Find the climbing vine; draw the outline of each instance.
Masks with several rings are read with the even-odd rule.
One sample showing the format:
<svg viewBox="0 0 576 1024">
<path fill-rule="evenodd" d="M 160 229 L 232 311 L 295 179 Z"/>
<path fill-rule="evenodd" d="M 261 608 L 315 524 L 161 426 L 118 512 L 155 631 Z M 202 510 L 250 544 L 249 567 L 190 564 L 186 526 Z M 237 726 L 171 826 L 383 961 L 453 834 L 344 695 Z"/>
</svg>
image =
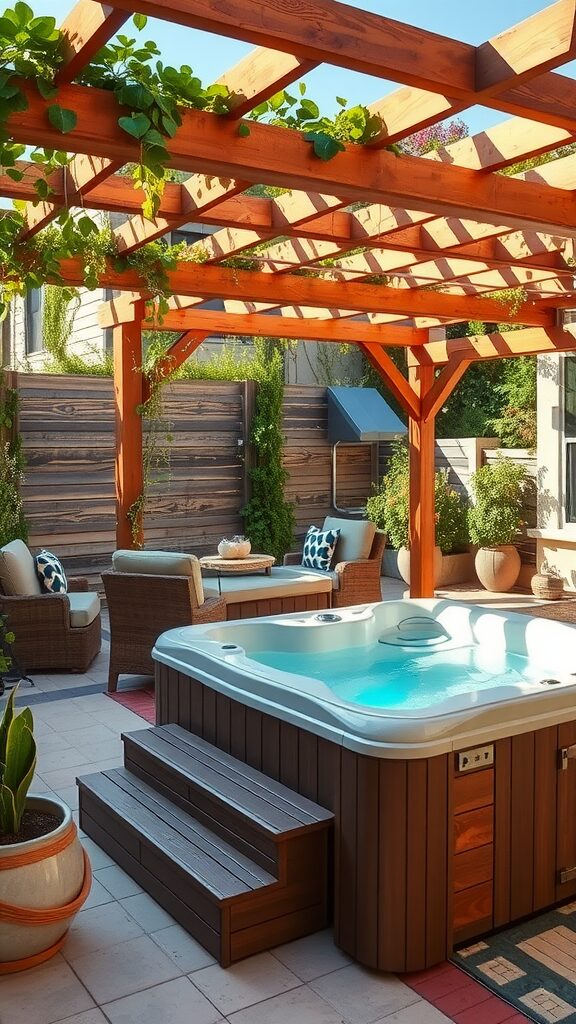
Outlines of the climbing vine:
<svg viewBox="0 0 576 1024">
<path fill-rule="evenodd" d="M 181 125 L 185 109 L 205 110 L 222 116 L 229 112 L 231 98 L 227 86 L 218 83 L 205 87 L 188 64 L 177 68 L 162 63 L 156 42 L 120 34 L 100 50 L 78 78 L 83 85 L 112 93 L 118 106 L 119 129 L 139 144 L 139 159 L 128 167 L 136 186 L 144 191 L 143 215 L 152 219 L 158 211 L 166 182 L 180 175 L 170 168 L 169 143 Z M 84 285 L 94 289 L 109 262 L 118 273 L 131 268 L 140 271 L 152 297 L 159 298 L 161 315 L 168 295 L 168 274 L 179 261 L 203 262 L 202 247 L 171 247 L 155 242 L 126 257 L 120 255 L 109 227 L 103 229 L 83 210 L 73 213 L 66 203 L 49 226 L 27 241 L 21 239 L 26 226 L 26 204 L 17 201 L 0 219 L 0 318 L 5 315 L 11 299 L 45 283 L 61 284 L 60 261 L 77 256 L 84 266 Z M 56 76 L 64 61 L 63 38 L 52 17 L 35 17 L 31 7 L 20 0 L 0 17 L 0 172 L 21 183 L 25 172 L 21 163 L 27 148 L 10 137 L 8 117 L 28 108 L 30 90 L 36 88 L 47 104 L 46 120 L 63 138 L 77 126 L 76 112 L 59 105 Z M 302 82 L 298 98 L 284 89 L 251 112 L 250 119 L 292 128 L 310 142 L 317 157 L 325 160 L 334 157 L 349 143 L 363 144 L 372 141 L 382 128 L 381 120 L 359 105 L 348 108 L 346 99 L 338 98 L 340 109 L 333 119 L 322 116 L 316 102 L 308 97 Z M 36 166 L 33 183 L 37 201 L 50 201 L 54 191 L 52 172 L 64 169 L 72 159 L 63 149 L 35 147 L 27 156 Z M 282 188 L 254 185 L 253 194 L 282 194 Z M 251 251 L 234 264 L 250 270 L 255 267 Z M 147 17 L 136 13 L 132 22 L 139 32 L 146 26 Z M 249 121 L 243 119 L 237 128 L 240 136 L 250 135 Z"/>
<path fill-rule="evenodd" d="M 284 388 L 284 363 L 279 347 L 262 339 L 256 339 L 256 374 L 257 386 L 255 408 L 250 439 L 256 453 L 256 464 L 250 471 L 252 494 L 250 500 L 241 511 L 246 532 L 255 550 L 268 552 L 280 560 L 292 546 L 295 522 L 293 506 L 285 500 L 284 489 L 288 476 L 282 461 L 284 438 L 282 430 L 282 412 Z"/>
<path fill-rule="evenodd" d="M 153 372 L 150 368 L 147 374 L 150 384 L 150 395 L 146 402 L 137 409 L 146 426 L 144 433 L 142 455 L 143 491 L 128 509 L 127 516 L 130 523 L 134 546 L 141 546 L 141 527 L 152 485 L 169 482 L 171 445 L 173 441 L 172 426 L 165 417 L 163 401 L 164 386 L 171 377 L 164 377 L 161 382 L 154 379 Z"/>
<path fill-rule="evenodd" d="M 15 430 L 19 400 L 17 390 L 6 385 L 3 371 L 0 370 L 0 547 L 15 539 L 27 540 L 27 528 L 24 515 L 20 487 L 25 462 L 20 434 Z"/>
</svg>

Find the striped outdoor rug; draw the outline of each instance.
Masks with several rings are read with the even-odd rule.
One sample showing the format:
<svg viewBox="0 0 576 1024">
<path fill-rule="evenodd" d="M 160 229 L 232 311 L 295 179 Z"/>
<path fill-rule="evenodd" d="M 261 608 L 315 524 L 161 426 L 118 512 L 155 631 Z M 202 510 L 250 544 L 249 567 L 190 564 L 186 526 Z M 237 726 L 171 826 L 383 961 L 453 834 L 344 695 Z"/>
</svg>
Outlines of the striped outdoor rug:
<svg viewBox="0 0 576 1024">
<path fill-rule="evenodd" d="M 146 720 L 150 725 L 156 725 L 154 688 L 152 684 L 150 687 L 121 691 L 113 693 L 105 693 L 108 697 L 125 707 Z"/>
<path fill-rule="evenodd" d="M 454 953 L 452 961 L 538 1024 L 557 1024 L 576 1024 L 576 901 L 528 921 L 489 937 Z"/>
</svg>

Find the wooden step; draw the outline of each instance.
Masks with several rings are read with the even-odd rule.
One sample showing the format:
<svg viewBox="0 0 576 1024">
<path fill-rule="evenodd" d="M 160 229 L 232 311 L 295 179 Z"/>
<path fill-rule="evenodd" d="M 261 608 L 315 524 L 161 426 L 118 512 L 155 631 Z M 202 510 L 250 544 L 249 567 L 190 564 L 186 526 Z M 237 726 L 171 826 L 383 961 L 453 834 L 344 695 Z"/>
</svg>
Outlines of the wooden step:
<svg viewBox="0 0 576 1024">
<path fill-rule="evenodd" d="M 155 899 L 224 965 L 327 926 L 327 879 L 328 839 L 332 815 L 204 742 L 190 743 L 192 754 L 182 750 L 189 734 L 170 726 L 173 731 L 171 743 L 176 759 L 157 781 L 146 771 L 146 779 L 126 767 L 80 778 L 80 826 Z M 151 750 L 156 759 L 146 767 L 163 771 L 161 737 L 127 737 L 126 751 L 139 756 Z M 181 790 L 183 779 L 203 809 L 198 810 L 179 793 L 170 798 L 169 783 Z M 261 849 L 233 831 L 238 823 Z M 263 799 L 263 780 L 271 782 L 267 800 Z M 255 815 L 252 832 L 249 827 L 250 807 Z M 195 767 L 198 771 L 198 785 L 193 787 Z M 215 769 L 221 755 L 223 759 L 220 772 Z M 218 821 L 220 812 L 226 820 L 224 826 Z M 275 815 L 272 809 L 277 798 L 279 806 Z M 143 730 L 156 734 L 164 730 Z"/>
<path fill-rule="evenodd" d="M 262 866 L 272 871 L 280 870 L 278 845 L 290 839 L 327 827 L 333 816 L 330 812 L 176 725 L 170 725 L 123 734 L 126 768 L 165 794 L 227 840 L 231 841 Z"/>
</svg>

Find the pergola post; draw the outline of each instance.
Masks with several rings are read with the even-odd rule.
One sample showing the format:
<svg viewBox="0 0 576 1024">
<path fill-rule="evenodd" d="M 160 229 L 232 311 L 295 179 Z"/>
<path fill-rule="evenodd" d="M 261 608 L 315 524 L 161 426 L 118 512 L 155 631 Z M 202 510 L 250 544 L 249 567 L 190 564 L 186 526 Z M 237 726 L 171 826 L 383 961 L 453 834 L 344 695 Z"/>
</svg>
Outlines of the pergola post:
<svg viewBox="0 0 576 1024">
<path fill-rule="evenodd" d="M 435 502 L 434 486 L 435 474 L 435 416 L 426 417 L 422 407 L 426 395 L 434 384 L 434 365 L 409 364 L 409 382 L 420 399 L 421 409 L 417 416 L 410 414 L 409 423 L 409 452 L 410 474 L 409 514 L 410 580 L 410 597 L 434 597 Z"/>
<path fill-rule="evenodd" d="M 142 337 L 142 319 L 145 308 L 141 302 L 134 305 L 135 320 L 114 327 L 113 339 L 116 443 L 115 466 L 116 496 L 116 548 L 133 548 L 143 545 L 143 527 L 141 512 L 133 526 L 128 514 L 130 509 L 143 493 L 143 428 L 140 408 L 143 402 Z"/>
</svg>

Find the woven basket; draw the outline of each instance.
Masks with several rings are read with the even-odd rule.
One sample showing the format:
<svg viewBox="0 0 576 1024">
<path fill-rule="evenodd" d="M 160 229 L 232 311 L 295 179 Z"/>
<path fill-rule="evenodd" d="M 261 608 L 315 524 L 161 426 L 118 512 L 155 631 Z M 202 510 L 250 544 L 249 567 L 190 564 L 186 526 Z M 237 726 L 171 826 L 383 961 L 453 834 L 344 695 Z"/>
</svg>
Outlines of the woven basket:
<svg viewBox="0 0 576 1024">
<path fill-rule="evenodd" d="M 563 596 L 564 584 L 562 578 L 545 574 L 539 573 L 533 576 L 531 582 L 531 588 L 534 595 L 537 599 L 556 600 L 560 600 Z"/>
</svg>

